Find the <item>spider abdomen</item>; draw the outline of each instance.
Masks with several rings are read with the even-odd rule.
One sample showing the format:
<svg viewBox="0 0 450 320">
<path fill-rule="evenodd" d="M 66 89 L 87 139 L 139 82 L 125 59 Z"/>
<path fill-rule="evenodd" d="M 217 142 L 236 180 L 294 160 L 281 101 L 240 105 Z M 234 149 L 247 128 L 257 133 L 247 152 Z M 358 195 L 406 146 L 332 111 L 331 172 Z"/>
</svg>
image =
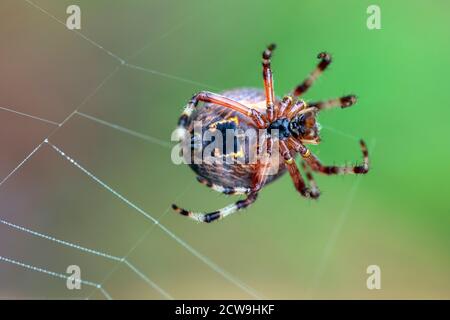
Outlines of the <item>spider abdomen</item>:
<svg viewBox="0 0 450 320">
<path fill-rule="evenodd" d="M 236 132 L 247 132 L 247 130 L 253 130 L 258 134 L 258 128 L 242 114 L 224 107 L 211 103 L 206 103 L 202 106 L 199 106 L 193 115 L 187 129 L 191 137 L 195 137 L 194 126 L 194 122 L 201 123 L 202 130 L 202 134 L 209 130 L 219 130 L 223 138 L 220 154 L 216 154 L 216 156 L 223 156 L 221 163 L 208 163 L 204 161 L 189 164 L 193 171 L 211 183 L 226 188 L 241 188 L 254 189 L 254 185 L 256 169 L 256 163 L 252 162 L 247 154 L 248 148 L 241 148 L 237 150 L 234 136 L 225 134 L 227 130 L 233 130 Z M 240 88 L 222 92 L 221 95 L 239 102 L 245 105 L 250 106 L 264 114 L 266 107 L 265 95 L 263 90 L 250 88 Z M 275 157 L 271 160 L 277 162 L 270 165 L 274 168 L 277 168 L 275 172 L 267 177 L 266 183 L 271 182 L 283 174 L 286 170 L 284 160 L 280 157 Z M 227 162 L 225 158 L 241 156 L 245 161 Z M 196 146 L 205 149 L 207 142 L 202 140 L 202 144 Z M 229 151 L 226 147 L 227 145 L 236 146 Z M 194 152 L 196 152 L 193 147 L 191 155 L 194 159 Z M 247 146 L 254 149 L 258 146 Z M 233 141 L 227 141 L 227 139 L 233 139 Z"/>
</svg>

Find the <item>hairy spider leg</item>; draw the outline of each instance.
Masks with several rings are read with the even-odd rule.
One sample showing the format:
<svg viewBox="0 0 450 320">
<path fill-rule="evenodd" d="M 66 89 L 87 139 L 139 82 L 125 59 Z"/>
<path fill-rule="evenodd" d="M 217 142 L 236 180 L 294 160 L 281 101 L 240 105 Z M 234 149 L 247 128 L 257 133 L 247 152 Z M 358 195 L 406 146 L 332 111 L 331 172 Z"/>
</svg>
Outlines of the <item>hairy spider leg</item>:
<svg viewBox="0 0 450 320">
<path fill-rule="evenodd" d="M 331 55 L 325 52 L 322 52 L 318 54 L 318 59 L 320 59 L 320 61 L 316 67 L 304 81 L 294 89 L 293 94 L 294 97 L 297 97 L 305 93 L 312 86 L 315 81 L 320 75 L 328 66 L 331 62 Z"/>
<path fill-rule="evenodd" d="M 239 187 L 226 187 L 216 184 L 212 183 L 203 177 L 197 176 L 197 180 L 202 184 L 210 188 L 215 191 L 228 195 L 238 195 L 247 194 L 251 192 L 251 188 Z"/>
<path fill-rule="evenodd" d="M 291 95 L 285 96 L 275 107 L 274 98 L 273 77 L 271 67 L 271 57 L 276 45 L 270 45 L 263 53 L 263 73 L 266 102 L 266 115 L 262 115 L 260 112 L 231 99 L 214 93 L 203 91 L 197 94 L 189 101 L 178 122 L 178 128 L 185 131 L 191 116 L 200 101 L 212 103 L 225 107 L 240 113 L 253 121 L 259 129 L 267 128 L 269 124 L 277 118 L 286 117 L 290 119 L 297 115 L 337 107 L 346 108 L 356 103 L 356 96 L 350 95 L 325 101 L 312 102 L 309 108 L 303 100 L 293 101 L 308 90 L 321 73 L 326 69 L 331 62 L 331 56 L 327 53 L 323 52 L 318 55 L 320 62 L 310 75 L 301 84 L 296 87 Z M 319 190 L 310 170 L 307 168 L 306 164 L 313 170 L 329 175 L 334 174 L 363 174 L 368 172 L 369 168 L 368 150 L 364 142 L 360 140 L 364 161 L 362 165 L 350 166 L 325 166 L 299 141 L 291 136 L 287 141 L 279 140 L 279 152 L 283 157 L 288 170 L 296 188 L 304 197 L 315 198 L 320 196 Z M 216 191 L 226 194 L 246 194 L 246 198 L 238 201 L 219 210 L 208 213 L 197 213 L 180 208 L 173 203 L 172 208 L 179 213 L 199 222 L 210 222 L 223 218 L 251 205 L 257 198 L 258 192 L 265 184 L 267 177 L 266 171 L 271 162 L 262 161 L 259 157 L 251 188 L 230 188 L 216 185 L 201 177 L 196 178 L 202 183 Z M 304 158 L 302 165 L 310 188 L 306 186 L 287 144 Z M 271 156 L 274 142 L 270 136 L 262 148 L 266 147 Z"/>
<path fill-rule="evenodd" d="M 266 148 L 266 152 L 264 153 L 260 151 L 258 153 L 258 157 L 257 161 L 254 175 L 253 180 L 254 191 L 256 192 L 262 189 L 266 182 L 267 178 L 270 173 L 271 158 L 273 151 L 274 140 L 269 136 L 264 139 L 261 143 L 261 148 Z"/>
<path fill-rule="evenodd" d="M 302 100 L 297 100 L 297 101 L 286 108 L 283 114 L 283 117 L 288 117 L 289 119 L 293 115 L 302 110 L 306 108 L 307 106 L 306 102 Z"/>
<path fill-rule="evenodd" d="M 271 67 L 271 59 L 272 53 L 276 46 L 275 44 L 271 44 L 263 51 L 262 56 L 263 75 L 264 85 L 266 100 L 266 113 L 268 121 L 271 122 L 275 120 L 274 92 L 273 81 L 273 77 Z"/>
<path fill-rule="evenodd" d="M 315 113 L 317 112 L 317 108 L 313 107 L 307 107 L 307 103 L 302 100 L 298 100 L 291 108 L 286 109 L 285 115 L 288 119 L 292 119 L 295 116 L 312 112 Z"/>
<path fill-rule="evenodd" d="M 279 110 L 281 110 L 279 117 L 285 117 L 291 120 L 294 116 L 299 115 L 310 112 L 317 112 L 317 108 L 313 107 L 308 107 L 307 103 L 303 100 L 299 99 L 301 100 L 298 100 L 294 103 L 289 103 L 284 106 L 283 100 L 280 104 L 280 106 L 284 108 Z"/>
<path fill-rule="evenodd" d="M 311 193 L 317 195 L 317 198 L 320 194 L 320 191 L 314 178 L 312 174 L 312 173 L 307 166 L 305 161 L 303 161 L 301 162 L 303 171 L 304 171 L 308 181 L 308 183 L 311 189 Z"/>
<path fill-rule="evenodd" d="M 205 91 L 201 91 L 192 97 L 186 106 L 182 114 L 179 119 L 177 131 L 178 139 L 182 140 L 186 132 L 186 128 L 189 123 L 190 118 L 193 112 L 197 107 L 200 101 L 209 103 L 213 103 L 230 109 L 240 113 L 247 117 L 255 123 L 257 127 L 261 129 L 266 127 L 267 125 L 265 120 L 260 112 L 254 109 L 248 107 L 236 101 L 221 95 Z"/>
<path fill-rule="evenodd" d="M 284 97 L 283 98 L 279 103 L 279 105 L 276 112 L 276 118 L 281 118 L 285 116 L 285 111 L 292 105 L 293 101 L 293 97 L 288 95 Z"/>
<path fill-rule="evenodd" d="M 332 108 L 338 107 L 345 108 L 349 107 L 353 105 L 357 102 L 357 99 L 355 95 L 348 95 L 342 97 L 330 99 L 328 100 L 309 103 L 309 106 L 317 108 L 319 111 Z"/>
<path fill-rule="evenodd" d="M 247 207 L 251 204 L 256 201 L 258 193 L 256 192 L 250 192 L 245 199 L 238 201 L 219 210 L 213 212 L 207 213 L 199 213 L 183 209 L 174 204 L 172 206 L 173 210 L 198 222 L 204 222 L 209 223 L 213 221 L 225 218 L 225 217 L 234 213 L 241 209 L 243 209 Z"/>
<path fill-rule="evenodd" d="M 247 207 L 257 200 L 258 191 L 263 187 L 266 181 L 267 177 L 266 171 L 269 164 L 265 159 L 259 159 L 256 165 L 256 172 L 253 181 L 253 189 L 243 188 L 226 188 L 212 184 L 202 177 L 197 178 L 200 182 L 220 192 L 227 194 L 239 194 L 237 191 L 246 191 L 241 193 L 247 194 L 246 198 L 238 201 L 219 210 L 208 213 L 195 212 L 181 208 L 174 204 L 171 206 L 175 211 L 196 221 L 209 223 L 213 221 L 222 219 Z M 271 145 L 267 144 L 269 149 Z M 236 192 L 232 193 L 231 189 Z M 272 151 L 268 151 L 269 155 Z"/>
<path fill-rule="evenodd" d="M 311 189 L 306 186 L 304 181 L 295 162 L 285 141 L 279 141 L 280 148 L 280 152 L 284 159 L 288 170 L 293 182 L 296 189 L 301 195 L 307 198 L 316 198 L 320 195 L 315 193 Z"/>
<path fill-rule="evenodd" d="M 363 155 L 363 164 L 354 166 L 326 166 L 321 163 L 319 159 L 306 148 L 303 144 L 296 140 L 290 137 L 290 141 L 294 147 L 294 149 L 302 154 L 304 159 L 311 168 L 314 171 L 322 173 L 326 175 L 349 174 L 366 174 L 369 170 L 369 159 L 367 147 L 364 141 L 360 139 L 360 144 Z"/>
</svg>

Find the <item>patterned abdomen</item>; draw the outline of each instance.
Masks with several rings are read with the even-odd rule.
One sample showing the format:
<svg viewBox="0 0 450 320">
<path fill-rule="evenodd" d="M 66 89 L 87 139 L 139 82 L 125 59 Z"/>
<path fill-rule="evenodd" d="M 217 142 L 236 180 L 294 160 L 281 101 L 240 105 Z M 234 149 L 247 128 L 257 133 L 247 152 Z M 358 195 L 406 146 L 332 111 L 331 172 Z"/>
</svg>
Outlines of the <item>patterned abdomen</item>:
<svg viewBox="0 0 450 320">
<path fill-rule="evenodd" d="M 235 144 L 234 137 L 232 142 L 226 141 L 227 137 L 225 133 L 227 129 L 238 129 L 244 132 L 248 129 L 253 129 L 257 134 L 258 130 L 251 121 L 250 123 L 239 113 L 224 107 L 214 104 L 206 103 L 195 111 L 188 126 L 188 130 L 191 136 L 194 137 L 194 121 L 201 121 L 203 133 L 209 130 L 217 130 L 222 131 L 224 156 L 232 157 L 234 155 L 225 153 L 228 151 L 225 147 L 228 143 Z M 203 160 L 201 164 L 190 164 L 190 166 L 197 174 L 210 182 L 224 187 L 231 188 L 241 187 L 250 189 L 254 187 L 253 183 L 256 170 L 256 163 L 227 163 L 224 161 L 220 164 L 206 164 Z M 222 92 L 221 95 L 225 96 L 264 113 L 266 108 L 264 90 L 249 88 L 243 88 Z M 272 175 L 268 176 L 266 184 L 274 180 L 285 172 L 285 165 L 282 157 L 274 157 L 275 161 L 274 166 L 280 168 Z"/>
</svg>

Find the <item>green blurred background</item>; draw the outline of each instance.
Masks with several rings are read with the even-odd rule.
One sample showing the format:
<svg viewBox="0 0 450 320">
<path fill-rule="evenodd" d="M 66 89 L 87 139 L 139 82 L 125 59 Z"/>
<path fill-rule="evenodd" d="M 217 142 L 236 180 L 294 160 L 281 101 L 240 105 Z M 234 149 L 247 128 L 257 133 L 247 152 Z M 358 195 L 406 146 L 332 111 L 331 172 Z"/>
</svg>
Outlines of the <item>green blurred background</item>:
<svg viewBox="0 0 450 320">
<path fill-rule="evenodd" d="M 96 176 L 157 219 L 180 238 L 263 297 L 297 299 L 450 298 L 450 205 L 447 181 L 450 176 L 449 125 L 450 22 L 448 1 L 195 1 L 70 1 L 42 0 L 29 1 L 3 0 L 0 4 L 0 106 L 60 123 L 78 107 L 82 113 L 164 141 L 159 144 L 125 133 L 75 114 L 49 139 Z M 304 78 L 317 63 L 316 54 L 324 50 L 332 53 L 334 62 L 305 97 L 314 101 L 354 92 L 360 99 L 354 108 L 321 113 L 323 143 L 314 149 L 324 162 L 336 164 L 361 160 L 357 139 L 364 138 L 368 144 L 373 168 L 367 176 L 316 177 L 323 194 L 319 201 L 307 201 L 297 194 L 288 175 L 264 189 L 255 205 L 240 214 L 211 225 L 195 224 L 169 210 L 171 202 L 196 210 L 215 210 L 237 199 L 212 192 L 196 182 L 193 172 L 187 166 L 175 166 L 170 159 L 170 135 L 186 102 L 195 92 L 206 89 L 214 91 L 243 86 L 262 87 L 260 55 L 265 46 L 273 41 L 279 45 L 273 59 L 276 93 L 283 96 Z M 45 144 L 0 186 L 1 219 L 51 236 L 120 257 L 130 253 L 127 259 L 174 298 L 253 298 L 245 290 L 213 270 L 145 218 L 57 154 Z M 102 284 L 113 298 L 159 299 L 163 297 L 123 264 L 45 240 L 1 224 L 0 229 L 0 256 L 63 274 L 69 264 L 80 265 L 84 279 Z M 104 298 L 100 291 L 84 285 L 82 290 L 67 290 L 63 280 L 0 261 L 0 298 Z M 0 177 L 6 177 L 56 126 L 0 109 Z M 66 8 L 71 4 L 80 5 L 82 14 L 81 36 L 58 22 L 67 20 Z M 381 290 L 366 289 L 366 267 L 374 264 L 381 267 Z M 372 4 L 380 5 L 382 30 L 368 30 L 366 8 Z M 106 50 L 145 70 L 123 65 Z M 98 87 L 117 67 L 117 71 Z"/>
</svg>

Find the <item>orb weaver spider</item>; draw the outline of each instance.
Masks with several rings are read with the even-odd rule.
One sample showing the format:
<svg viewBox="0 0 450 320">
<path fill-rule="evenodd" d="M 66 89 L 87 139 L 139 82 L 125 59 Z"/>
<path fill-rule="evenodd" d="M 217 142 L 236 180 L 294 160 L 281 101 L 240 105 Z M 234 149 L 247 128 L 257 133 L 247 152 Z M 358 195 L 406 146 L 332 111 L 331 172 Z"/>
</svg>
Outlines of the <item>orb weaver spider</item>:
<svg viewBox="0 0 450 320">
<path fill-rule="evenodd" d="M 305 93 L 331 62 L 330 54 L 323 52 L 318 55 L 319 63 L 306 79 L 289 94 L 280 99 L 275 96 L 274 92 L 271 59 L 275 45 L 271 44 L 263 51 L 262 58 L 264 90 L 249 88 L 241 88 L 225 91 L 220 94 L 204 91 L 198 93 L 190 100 L 179 119 L 177 131 L 179 141 L 186 139 L 186 135 L 193 132 L 193 121 L 202 121 L 205 131 L 225 122 L 228 129 L 246 129 L 251 128 L 268 130 L 268 138 L 265 145 L 270 155 L 273 145 L 271 131 L 275 129 L 280 133 L 277 138 L 279 152 L 277 174 L 266 175 L 267 166 L 272 166 L 276 163 L 259 161 L 252 164 L 189 164 L 196 174 L 199 182 L 214 190 L 227 195 L 235 194 L 246 195 L 245 199 L 236 202 L 219 210 L 208 213 L 200 213 L 182 209 L 173 203 L 172 208 L 177 212 L 199 222 L 211 222 L 228 216 L 254 203 L 262 187 L 278 178 L 288 170 L 296 189 L 303 197 L 317 199 L 320 193 L 309 169 L 326 175 L 347 174 L 366 174 L 369 169 L 368 150 L 363 140 L 360 141 L 363 157 L 363 163 L 355 166 L 325 166 L 305 145 L 320 143 L 319 127 L 315 117 L 320 111 L 336 107 L 346 108 L 356 104 L 356 96 L 350 95 L 328 100 L 308 103 L 298 98 Z M 296 154 L 300 154 L 307 182 L 303 179 L 294 159 Z M 199 102 L 204 102 L 203 108 L 198 107 Z"/>
</svg>

